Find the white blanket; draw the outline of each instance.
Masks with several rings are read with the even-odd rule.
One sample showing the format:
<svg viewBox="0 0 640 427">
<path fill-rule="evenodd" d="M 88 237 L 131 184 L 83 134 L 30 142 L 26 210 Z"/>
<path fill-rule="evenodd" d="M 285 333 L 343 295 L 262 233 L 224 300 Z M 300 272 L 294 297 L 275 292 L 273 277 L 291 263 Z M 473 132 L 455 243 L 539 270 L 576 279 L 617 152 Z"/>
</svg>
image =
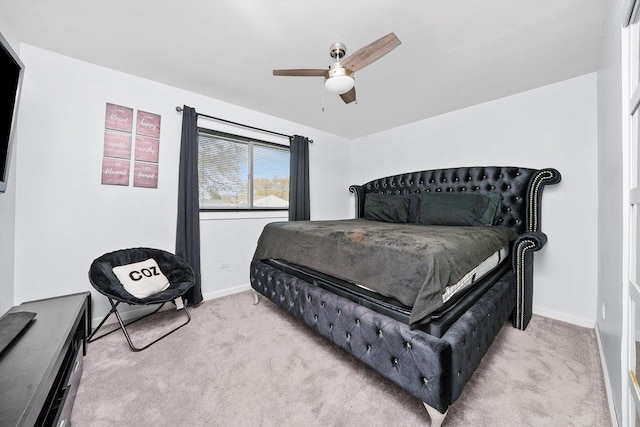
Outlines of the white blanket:
<svg viewBox="0 0 640 427">
<path fill-rule="evenodd" d="M 160 292 L 166 289 L 171 285 L 160 269 L 155 259 L 151 258 L 140 262 L 113 267 L 113 271 L 127 292 L 136 297 L 141 299 Z"/>
</svg>

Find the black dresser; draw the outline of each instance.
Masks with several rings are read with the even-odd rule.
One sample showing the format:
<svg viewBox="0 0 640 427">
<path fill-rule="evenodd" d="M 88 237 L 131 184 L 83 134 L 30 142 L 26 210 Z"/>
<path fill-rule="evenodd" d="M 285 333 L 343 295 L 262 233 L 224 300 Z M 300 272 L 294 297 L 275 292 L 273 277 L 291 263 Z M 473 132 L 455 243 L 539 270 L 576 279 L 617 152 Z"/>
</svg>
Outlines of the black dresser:
<svg viewBox="0 0 640 427">
<path fill-rule="evenodd" d="M 71 411 L 82 372 L 82 359 L 86 352 L 87 338 L 90 327 L 90 292 L 74 294 L 23 303 L 10 309 L 7 313 L 24 312 L 34 312 L 36 316 L 20 335 L 0 355 L 0 426 L 69 426 Z"/>
</svg>

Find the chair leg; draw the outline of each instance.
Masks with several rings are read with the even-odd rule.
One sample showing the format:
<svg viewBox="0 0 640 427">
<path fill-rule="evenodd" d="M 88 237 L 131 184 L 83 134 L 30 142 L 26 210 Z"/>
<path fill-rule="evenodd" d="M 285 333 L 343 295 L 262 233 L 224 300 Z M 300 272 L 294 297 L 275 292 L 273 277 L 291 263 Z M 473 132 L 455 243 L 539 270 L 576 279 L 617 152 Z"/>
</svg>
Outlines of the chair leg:
<svg viewBox="0 0 640 427">
<path fill-rule="evenodd" d="M 114 303 L 110 298 L 109 301 L 112 307 L 112 308 L 105 318 L 91 335 L 89 342 L 94 341 L 118 330 L 118 328 L 92 339 L 93 336 L 111 314 L 115 314 L 117 320 L 131 349 L 136 352 L 143 350 L 147 348 L 189 323 L 191 319 L 190 314 L 186 306 L 182 307 L 187 317 L 187 320 L 171 330 L 142 347 L 139 348 L 134 345 L 128 332 L 126 326 L 130 325 L 148 316 L 157 312 L 166 303 L 163 303 L 153 311 L 130 322 L 125 324 L 123 321 L 117 308 L 120 302 Z"/>
<path fill-rule="evenodd" d="M 254 300 L 254 305 L 255 305 L 259 304 L 259 295 L 257 291 L 253 289 L 252 289 Z"/>
<path fill-rule="evenodd" d="M 117 328 L 97 337 L 94 338 L 94 336 L 103 325 L 109 317 L 113 312 L 113 307 L 102 320 L 99 324 L 91 333 L 87 338 L 87 342 L 90 343 L 107 335 L 117 330 L 119 329 Z"/>
<path fill-rule="evenodd" d="M 89 336 L 87 340 L 90 343 L 121 329 L 117 327 L 108 332 L 94 338 L 94 336 L 98 331 L 104 324 L 111 314 L 117 313 L 117 306 L 121 303 L 119 302 L 114 303 L 110 298 L 109 301 L 112 307 L 111 309 Z M 125 324 L 127 326 L 145 318 L 159 311 L 163 307 L 165 303 L 161 303 L 155 310 Z"/>
</svg>

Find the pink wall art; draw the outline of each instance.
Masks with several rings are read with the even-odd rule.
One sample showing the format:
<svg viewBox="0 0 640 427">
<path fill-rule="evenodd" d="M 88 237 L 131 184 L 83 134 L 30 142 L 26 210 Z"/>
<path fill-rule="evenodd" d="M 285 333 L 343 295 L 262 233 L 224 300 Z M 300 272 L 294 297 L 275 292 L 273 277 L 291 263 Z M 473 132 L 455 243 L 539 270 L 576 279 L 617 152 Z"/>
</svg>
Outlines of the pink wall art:
<svg viewBox="0 0 640 427">
<path fill-rule="evenodd" d="M 136 187 L 153 188 L 157 188 L 158 180 L 158 164 L 152 163 L 134 162 L 134 167 L 133 186 Z"/>
<path fill-rule="evenodd" d="M 132 135 L 131 133 L 115 131 L 106 129 L 104 136 L 104 150 L 103 155 L 106 157 L 112 157 L 126 159 L 131 159 Z"/>
<path fill-rule="evenodd" d="M 123 131 L 128 132 L 132 132 L 133 122 L 133 109 L 131 108 L 109 103 L 106 103 L 106 111 L 105 128 L 108 129 Z"/>
<path fill-rule="evenodd" d="M 156 114 L 111 103 L 106 103 L 105 125 L 103 151 L 102 184 L 128 186 L 132 160 L 134 161 L 133 172 L 133 187 L 158 188 L 158 171 L 161 115 Z"/>
<path fill-rule="evenodd" d="M 159 157 L 159 139 L 153 138 L 137 135 L 135 142 L 135 161 L 142 161 L 158 163 Z"/>
<path fill-rule="evenodd" d="M 160 138 L 160 123 L 161 119 L 160 115 L 137 110 L 136 130 L 136 134 L 149 136 L 155 138 Z"/>
<path fill-rule="evenodd" d="M 130 161 L 121 159 L 104 157 L 102 164 L 102 184 L 112 185 L 129 186 L 129 179 Z"/>
</svg>

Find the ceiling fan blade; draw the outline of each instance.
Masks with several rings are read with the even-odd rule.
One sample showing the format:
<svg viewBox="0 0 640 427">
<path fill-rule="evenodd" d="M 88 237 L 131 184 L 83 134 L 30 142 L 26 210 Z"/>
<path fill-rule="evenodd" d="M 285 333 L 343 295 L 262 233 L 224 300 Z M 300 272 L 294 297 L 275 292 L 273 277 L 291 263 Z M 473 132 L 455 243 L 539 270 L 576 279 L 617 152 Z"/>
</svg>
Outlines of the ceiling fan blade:
<svg viewBox="0 0 640 427">
<path fill-rule="evenodd" d="M 354 86 L 351 90 L 345 93 L 340 95 L 340 96 L 345 103 L 348 104 L 356 100 L 356 90 Z"/>
<path fill-rule="evenodd" d="M 359 70 L 379 59 L 402 43 L 393 32 L 359 49 L 341 62 L 344 67 L 349 69 L 354 72 Z"/>
<path fill-rule="evenodd" d="M 327 69 L 282 69 L 278 70 L 273 70 L 273 75 L 276 76 L 316 76 L 327 77 L 328 71 Z"/>
</svg>

